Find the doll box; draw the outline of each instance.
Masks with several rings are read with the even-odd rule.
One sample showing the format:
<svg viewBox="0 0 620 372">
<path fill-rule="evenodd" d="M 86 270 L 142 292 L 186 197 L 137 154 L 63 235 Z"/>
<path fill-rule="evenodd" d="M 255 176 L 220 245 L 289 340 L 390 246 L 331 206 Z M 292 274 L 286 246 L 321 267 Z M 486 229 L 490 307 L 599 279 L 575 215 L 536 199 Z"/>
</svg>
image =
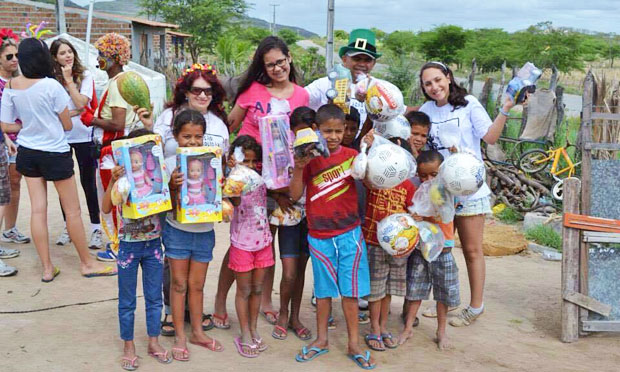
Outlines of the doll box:
<svg viewBox="0 0 620 372">
<path fill-rule="evenodd" d="M 294 136 L 290 129 L 289 118 L 287 114 L 266 116 L 259 119 L 259 126 L 262 142 L 262 155 L 263 164 L 262 175 L 267 188 L 273 190 L 288 187 L 290 182 L 294 165 L 293 148 Z"/>
<path fill-rule="evenodd" d="M 179 197 L 176 207 L 176 220 L 181 223 L 194 223 L 217 222 L 222 221 L 222 151 L 220 147 L 206 146 L 205 147 L 177 148 L 177 163 L 180 167 L 180 172 L 184 174 L 184 181 L 179 193 Z"/>
<path fill-rule="evenodd" d="M 125 168 L 125 173 L 130 184 L 130 189 L 127 202 L 122 205 L 122 217 L 132 219 L 136 219 L 160 213 L 172 209 L 166 167 L 164 162 L 161 137 L 157 135 L 147 135 L 136 138 L 112 141 L 113 156 L 117 164 Z"/>
</svg>

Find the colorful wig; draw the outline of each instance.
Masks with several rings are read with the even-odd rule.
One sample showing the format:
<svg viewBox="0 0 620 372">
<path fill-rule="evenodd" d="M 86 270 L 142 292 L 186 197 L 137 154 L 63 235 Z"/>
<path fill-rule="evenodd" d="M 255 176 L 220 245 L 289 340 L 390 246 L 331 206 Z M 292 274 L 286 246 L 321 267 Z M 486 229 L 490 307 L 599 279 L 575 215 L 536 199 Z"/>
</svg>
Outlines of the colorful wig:
<svg viewBox="0 0 620 372">
<path fill-rule="evenodd" d="M 100 37 L 94 44 L 98 51 L 105 57 L 111 58 L 121 65 L 126 65 L 130 59 L 131 49 L 129 40 L 125 37 L 116 33 L 109 33 Z"/>
</svg>

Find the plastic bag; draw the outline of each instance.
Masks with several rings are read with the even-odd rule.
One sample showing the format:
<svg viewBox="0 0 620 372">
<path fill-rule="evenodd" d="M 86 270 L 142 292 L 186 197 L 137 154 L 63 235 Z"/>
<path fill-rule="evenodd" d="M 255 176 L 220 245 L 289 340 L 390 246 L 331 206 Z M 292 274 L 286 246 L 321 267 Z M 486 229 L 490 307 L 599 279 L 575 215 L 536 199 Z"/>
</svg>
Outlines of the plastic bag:
<svg viewBox="0 0 620 372">
<path fill-rule="evenodd" d="M 437 225 L 426 221 L 416 222 L 419 230 L 419 243 L 418 247 L 424 259 L 428 262 L 434 261 L 442 252 L 444 246 L 445 240 L 443 233 Z"/>
<path fill-rule="evenodd" d="M 484 164 L 475 156 L 467 152 L 458 152 L 447 157 L 441 165 L 439 169 L 438 177 L 447 190 L 454 196 L 467 196 L 476 193 L 484 184 L 486 176 L 486 172 Z"/>
<path fill-rule="evenodd" d="M 383 218 L 377 225 L 377 240 L 382 248 L 389 254 L 395 257 L 406 257 L 414 250 L 419 238 L 419 234 L 417 224 L 409 214 L 403 213 L 398 213 Z"/>
<path fill-rule="evenodd" d="M 360 152 L 355 158 L 352 164 L 351 173 L 352 177 L 357 180 L 361 180 L 365 178 L 367 169 L 368 157 L 366 152 L 368 145 L 366 142 L 362 141 L 360 148 Z"/>
<path fill-rule="evenodd" d="M 293 145 L 294 155 L 301 158 L 308 157 L 312 158 L 320 156 L 327 158 L 330 156 L 326 141 L 319 131 L 315 131 L 310 128 L 305 128 L 298 131 Z"/>
<path fill-rule="evenodd" d="M 424 182 L 419 186 L 414 195 L 413 201 L 413 205 L 407 209 L 412 213 L 424 217 L 430 217 L 439 218 L 444 223 L 449 223 L 453 221 L 455 214 L 455 209 L 454 196 L 449 193 L 438 178 Z"/>
<path fill-rule="evenodd" d="M 286 187 L 289 185 L 294 165 L 292 150 L 293 139 L 290 127 L 288 115 L 272 115 L 259 118 L 259 125 L 262 143 L 263 163 L 262 176 L 268 189 L 278 189 Z"/>
<path fill-rule="evenodd" d="M 368 84 L 368 88 L 366 92 L 366 98 L 365 102 L 368 116 L 375 121 L 386 121 L 405 113 L 405 109 L 403 96 L 400 90 L 394 85 L 384 80 L 374 78 L 370 78 L 370 82 Z"/>
<path fill-rule="evenodd" d="M 126 203 L 128 199 L 131 187 L 130 183 L 126 176 L 122 176 L 115 182 L 111 191 L 111 199 L 112 205 L 117 206 Z"/>
<path fill-rule="evenodd" d="M 432 184 L 431 181 L 426 181 L 419 186 L 415 192 L 413 199 L 413 205 L 408 208 L 411 214 L 414 214 L 423 217 L 435 217 L 437 213 L 435 206 L 431 201 L 430 193 L 430 189 Z"/>
<path fill-rule="evenodd" d="M 326 93 L 328 99 L 334 104 L 341 108 L 345 114 L 349 114 L 350 110 L 350 100 L 352 91 L 351 86 L 352 78 L 350 70 L 341 64 L 335 64 L 333 70 L 327 74 L 331 86 Z"/>
<path fill-rule="evenodd" d="M 389 189 L 398 185 L 406 180 L 415 176 L 417 168 L 416 161 L 412 154 L 408 152 L 401 147 L 378 135 L 375 134 L 373 144 L 368 153 L 368 157 L 366 179 L 374 188 L 381 189 Z"/>
<path fill-rule="evenodd" d="M 518 72 L 516 76 L 509 82 L 506 89 L 506 93 L 512 100 L 516 104 L 522 103 L 526 97 L 526 93 L 534 93 L 536 90 L 536 83 L 542 74 L 542 71 L 530 62 L 527 62 Z"/>
<path fill-rule="evenodd" d="M 406 140 L 410 139 L 411 133 L 411 126 L 408 120 L 402 115 L 395 116 L 396 117 L 386 121 L 375 121 L 374 124 L 375 133 L 380 135 L 387 139 L 392 138 L 400 138 Z"/>
<path fill-rule="evenodd" d="M 458 147 L 460 143 L 460 139 L 461 133 L 458 124 L 458 120 L 449 120 L 441 124 L 441 129 L 438 133 L 439 146 L 445 148 Z"/>
<path fill-rule="evenodd" d="M 262 178 L 257 172 L 242 164 L 244 157 L 243 151 L 241 147 L 237 147 L 234 151 L 233 156 L 236 162 L 235 167 L 230 172 L 224 183 L 222 192 L 224 197 L 238 197 L 247 193 L 255 190 L 265 183 Z"/>
</svg>

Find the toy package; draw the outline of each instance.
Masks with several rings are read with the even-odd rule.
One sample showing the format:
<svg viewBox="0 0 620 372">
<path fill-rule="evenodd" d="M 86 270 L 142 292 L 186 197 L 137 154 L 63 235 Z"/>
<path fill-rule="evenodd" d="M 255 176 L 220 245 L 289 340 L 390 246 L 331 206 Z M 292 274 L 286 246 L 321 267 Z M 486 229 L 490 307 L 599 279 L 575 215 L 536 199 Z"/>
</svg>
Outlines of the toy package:
<svg viewBox="0 0 620 372">
<path fill-rule="evenodd" d="M 406 257 L 414 250 L 419 239 L 419 234 L 417 224 L 409 214 L 405 213 L 396 213 L 388 216 L 382 219 L 377 225 L 377 239 L 381 247 L 389 254 L 395 257 Z"/>
<path fill-rule="evenodd" d="M 304 128 L 297 132 L 293 146 L 295 156 L 300 157 L 304 157 L 308 156 L 312 158 L 320 156 L 327 158 L 330 156 L 326 141 L 319 131 L 315 131 L 310 128 Z"/>
<path fill-rule="evenodd" d="M 112 141 L 112 147 L 114 158 L 117 164 L 124 167 L 129 186 L 128 192 L 121 190 L 121 194 L 128 193 L 127 199 L 122 205 L 122 217 L 132 219 L 136 219 L 170 210 L 172 207 L 168 185 L 168 177 L 166 172 L 161 143 L 161 137 L 157 135 L 147 135 L 135 138 Z"/>
<path fill-rule="evenodd" d="M 536 83 L 542 74 L 542 71 L 530 62 L 527 62 L 518 72 L 514 78 L 507 84 L 506 93 L 516 104 L 522 103 L 526 97 L 526 93 L 534 93 L 536 90 Z"/>
<path fill-rule="evenodd" d="M 453 221 L 455 214 L 455 203 L 454 196 L 450 194 L 441 182 L 439 178 L 434 179 L 423 182 L 415 192 L 413 200 L 413 205 L 407 209 L 412 213 L 424 217 L 438 217 L 444 223 L 449 223 Z"/>
<path fill-rule="evenodd" d="M 278 189 L 286 187 L 289 185 L 294 165 L 293 154 L 292 152 L 293 136 L 290 128 L 288 115 L 271 115 L 263 117 L 259 119 L 259 125 L 262 143 L 263 161 L 263 167 L 262 174 L 265 184 L 268 189 Z"/>
<path fill-rule="evenodd" d="M 420 243 L 418 247 L 424 259 L 428 262 L 432 262 L 439 257 L 443 250 L 445 239 L 442 231 L 437 225 L 426 221 L 416 222 L 419 230 L 419 237 Z"/>
<path fill-rule="evenodd" d="M 405 107 L 402 92 L 394 85 L 384 80 L 375 78 L 371 78 L 367 86 L 366 99 L 366 107 L 369 117 L 374 121 L 387 121 L 405 113 Z"/>
<path fill-rule="evenodd" d="M 180 172 L 184 174 L 184 181 L 180 191 L 176 211 L 176 220 L 182 223 L 195 223 L 214 222 L 222 220 L 222 194 L 221 185 L 222 179 L 221 162 L 222 150 L 218 147 L 188 147 L 184 148 L 177 148 L 177 163 L 180 167 Z"/>
<path fill-rule="evenodd" d="M 341 108 L 345 114 L 350 114 L 350 105 L 352 81 L 351 73 L 349 69 L 340 64 L 336 64 L 333 70 L 328 73 L 328 78 L 331 83 L 331 88 L 326 93 L 329 100 L 334 104 Z"/>
<path fill-rule="evenodd" d="M 263 178 L 257 172 L 242 164 L 244 157 L 243 151 L 241 147 L 234 148 L 233 156 L 236 162 L 235 167 L 230 171 L 224 183 L 222 191 L 224 197 L 238 197 L 254 190 L 264 184 Z"/>
</svg>

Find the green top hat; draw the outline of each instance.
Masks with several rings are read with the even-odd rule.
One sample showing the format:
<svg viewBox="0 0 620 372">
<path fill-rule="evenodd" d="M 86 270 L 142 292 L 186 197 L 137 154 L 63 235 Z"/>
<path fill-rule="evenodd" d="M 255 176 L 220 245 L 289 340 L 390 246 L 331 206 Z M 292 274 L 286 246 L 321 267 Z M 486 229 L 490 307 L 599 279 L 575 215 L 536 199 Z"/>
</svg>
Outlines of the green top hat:
<svg viewBox="0 0 620 372">
<path fill-rule="evenodd" d="M 368 55 L 375 59 L 380 57 L 382 54 L 376 51 L 375 33 L 368 29 L 356 29 L 351 31 L 349 38 L 349 43 L 339 49 L 339 55 L 341 58 L 346 54 L 350 52 L 363 53 Z"/>
</svg>

